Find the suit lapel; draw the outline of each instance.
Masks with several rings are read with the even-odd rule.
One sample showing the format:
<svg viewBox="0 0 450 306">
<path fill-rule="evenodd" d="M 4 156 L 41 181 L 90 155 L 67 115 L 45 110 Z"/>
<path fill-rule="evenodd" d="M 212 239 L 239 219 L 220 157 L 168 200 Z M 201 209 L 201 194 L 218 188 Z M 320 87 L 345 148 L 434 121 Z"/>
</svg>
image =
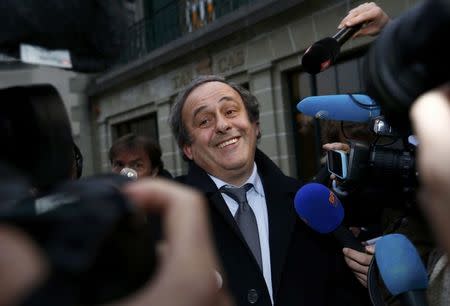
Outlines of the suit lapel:
<svg viewBox="0 0 450 306">
<path fill-rule="evenodd" d="M 287 207 L 287 206 L 292 199 L 285 193 L 280 192 L 281 189 L 267 188 L 266 195 L 266 201 L 269 218 L 269 237 L 272 273 L 272 279 L 274 294 L 276 293 L 280 282 L 281 274 L 287 253 L 295 223 L 295 216 L 292 210 Z"/>
<path fill-rule="evenodd" d="M 293 206 L 293 200 L 295 193 L 299 187 L 299 183 L 291 178 L 287 178 L 267 157 L 261 156 L 261 152 L 257 152 L 257 162 L 260 172 L 260 176 L 263 183 L 268 213 L 269 225 L 269 238 L 272 274 L 272 283 L 274 298 L 276 298 L 286 257 L 294 228 L 296 217 Z"/>
</svg>

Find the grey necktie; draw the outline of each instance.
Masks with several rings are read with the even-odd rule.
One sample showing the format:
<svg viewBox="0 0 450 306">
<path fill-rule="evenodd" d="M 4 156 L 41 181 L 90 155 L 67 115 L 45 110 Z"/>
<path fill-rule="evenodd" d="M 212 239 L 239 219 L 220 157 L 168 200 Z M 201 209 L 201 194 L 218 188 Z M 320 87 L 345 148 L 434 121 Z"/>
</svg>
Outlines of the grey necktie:
<svg viewBox="0 0 450 306">
<path fill-rule="evenodd" d="M 258 230 L 256 219 L 254 213 L 252 209 L 249 205 L 247 200 L 246 193 L 249 190 L 254 186 L 248 183 L 243 186 L 239 188 L 224 186 L 220 188 L 221 192 L 229 196 L 239 204 L 239 207 L 234 217 L 236 222 L 240 229 L 243 236 L 251 250 L 262 272 L 262 264 L 261 251 Z"/>
</svg>

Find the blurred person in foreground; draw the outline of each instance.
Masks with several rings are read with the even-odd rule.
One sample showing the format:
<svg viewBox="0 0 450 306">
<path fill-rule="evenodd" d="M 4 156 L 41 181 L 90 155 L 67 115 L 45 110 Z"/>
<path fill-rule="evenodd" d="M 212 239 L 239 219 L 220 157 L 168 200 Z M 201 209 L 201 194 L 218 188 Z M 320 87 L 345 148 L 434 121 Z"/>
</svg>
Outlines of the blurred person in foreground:
<svg viewBox="0 0 450 306">
<path fill-rule="evenodd" d="M 223 306 L 232 305 L 231 300 L 224 289 L 220 290 L 215 271 L 219 269 L 219 264 L 214 253 L 209 234 L 207 217 L 203 197 L 195 191 L 171 182 L 154 179 L 130 183 L 123 188 L 123 192 L 130 198 L 137 208 L 147 212 L 160 213 L 163 221 L 166 240 L 165 256 L 161 258 L 156 274 L 152 280 L 137 292 L 113 305 L 146 306 L 150 305 L 167 306 L 209 306 L 218 305 Z M 47 260 L 37 245 L 23 232 L 16 228 L 6 225 L 0 225 L 0 243 L 2 250 L 0 254 L 0 306 L 21 305 L 46 279 L 50 272 Z M 40 300 L 32 300 L 33 305 L 38 305 Z"/>
<path fill-rule="evenodd" d="M 435 252 L 433 260 L 430 259 L 428 269 L 430 273 L 429 285 L 427 294 L 430 305 L 450 305 L 450 268 L 449 264 L 450 246 L 450 137 L 442 136 L 444 131 L 448 131 L 450 120 L 450 83 L 447 84 L 424 94 L 417 99 L 410 110 L 410 116 L 415 134 L 419 141 L 419 145 L 417 157 L 418 172 L 421 185 L 419 193 L 419 202 L 433 230 L 439 244 L 442 249 Z"/>
</svg>

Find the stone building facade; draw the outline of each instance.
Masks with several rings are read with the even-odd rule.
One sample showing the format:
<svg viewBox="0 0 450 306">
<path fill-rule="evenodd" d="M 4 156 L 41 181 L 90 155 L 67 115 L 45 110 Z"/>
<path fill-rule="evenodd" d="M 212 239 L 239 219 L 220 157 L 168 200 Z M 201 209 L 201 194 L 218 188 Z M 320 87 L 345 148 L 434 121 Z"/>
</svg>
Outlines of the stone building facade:
<svg viewBox="0 0 450 306">
<path fill-rule="evenodd" d="M 101 75 L 88 76 L 50 68 L 1 68 L 0 73 L 9 75 L 0 82 L 2 87 L 14 84 L 27 84 L 44 81 L 53 82 L 62 95 L 70 116 L 75 137 L 85 156 L 85 175 L 109 170 L 107 154 L 109 148 L 115 138 L 129 131 L 141 132 L 157 138 L 162 148 L 164 165 L 173 175 L 183 174 L 187 166 L 167 124 L 170 107 L 178 93 L 196 76 L 202 74 L 219 74 L 248 88 L 260 101 L 262 137 L 258 146 L 287 174 L 305 180 L 317 169 L 319 151 L 318 134 L 300 135 L 295 107 L 300 98 L 310 95 L 340 93 L 363 90 L 362 77 L 362 57 L 372 39 L 364 38 L 348 42 L 342 48 L 340 64 L 313 78 L 302 71 L 301 59 L 305 49 L 315 41 L 336 33 L 338 23 L 350 9 L 364 2 L 347 0 L 254 0 L 230 13 L 214 20 L 194 31 L 188 32 L 173 40 Z M 393 18 L 417 2 L 413 0 L 401 0 L 397 1 L 379 0 L 378 4 Z M 141 5 L 146 0 L 139 0 L 133 7 Z"/>
</svg>

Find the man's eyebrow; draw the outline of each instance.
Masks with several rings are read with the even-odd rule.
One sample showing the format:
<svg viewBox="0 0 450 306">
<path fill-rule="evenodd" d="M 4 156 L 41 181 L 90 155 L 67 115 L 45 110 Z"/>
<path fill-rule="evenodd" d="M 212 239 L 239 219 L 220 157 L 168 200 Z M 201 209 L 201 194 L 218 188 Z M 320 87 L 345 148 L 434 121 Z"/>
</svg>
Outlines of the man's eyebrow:
<svg viewBox="0 0 450 306">
<path fill-rule="evenodd" d="M 138 158 L 136 159 L 130 160 L 130 163 L 139 162 L 144 160 L 142 158 Z"/>
<path fill-rule="evenodd" d="M 203 105 L 201 106 L 195 110 L 194 109 L 193 117 L 195 118 L 198 114 L 199 113 L 208 107 L 207 105 Z M 218 103 L 225 101 L 235 101 L 235 99 L 231 96 L 223 96 L 225 97 L 221 97 L 218 101 Z"/>
<path fill-rule="evenodd" d="M 141 161 L 143 161 L 143 159 L 142 158 L 139 158 L 131 160 L 127 163 L 133 163 Z M 115 159 L 117 160 L 113 160 L 113 163 L 119 163 L 124 164 L 126 163 L 122 160 L 121 160 Z"/>
<path fill-rule="evenodd" d="M 193 117 L 195 118 L 198 114 L 199 113 L 205 109 L 206 107 L 207 109 L 207 105 L 202 105 L 204 106 L 201 106 L 195 110 L 194 109 Z"/>
<path fill-rule="evenodd" d="M 233 97 L 229 96 L 225 96 L 221 98 L 218 102 L 227 101 L 235 101 L 235 99 Z"/>
</svg>

